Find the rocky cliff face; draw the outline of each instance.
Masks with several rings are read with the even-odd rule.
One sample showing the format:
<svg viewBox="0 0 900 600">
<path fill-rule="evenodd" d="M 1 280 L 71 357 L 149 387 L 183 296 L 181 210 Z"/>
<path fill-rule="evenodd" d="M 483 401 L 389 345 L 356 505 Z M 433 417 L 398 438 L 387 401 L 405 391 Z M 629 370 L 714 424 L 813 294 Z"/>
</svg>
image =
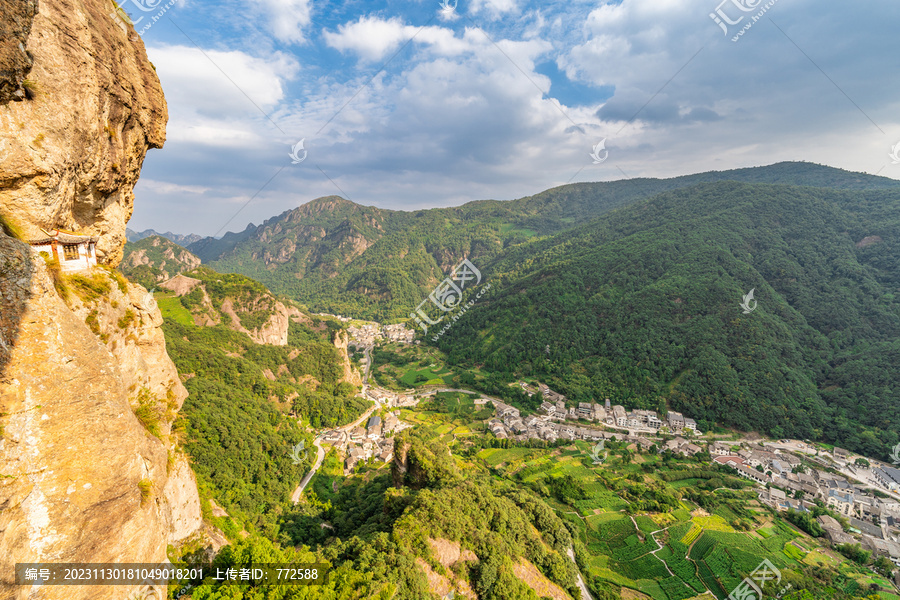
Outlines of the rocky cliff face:
<svg viewBox="0 0 900 600">
<path fill-rule="evenodd" d="M 362 386 L 362 381 L 361 376 L 357 370 L 353 369 L 350 361 L 348 352 L 349 340 L 349 334 L 345 331 L 340 331 L 335 334 L 334 344 L 341 356 L 342 367 L 344 372 L 342 380 L 356 386 Z"/>
<path fill-rule="evenodd" d="M 72 297 L 74 309 L 61 299 L 44 261 L 24 244 L 0 233 L 0 326 L 5 354 L 0 381 L 1 442 L 0 446 L 0 564 L 0 597 L 20 599 L 116 599 L 128 596 L 121 588 L 102 586 L 71 587 L 45 586 L 38 590 L 10 585 L 16 562 L 159 562 L 165 560 L 166 543 L 184 537 L 201 525 L 196 485 L 189 468 L 175 456 L 166 435 L 175 408 L 185 395 L 165 351 L 164 342 L 156 336 L 159 313 L 145 301 L 146 292 L 129 286 L 87 302 Z M 83 313 L 114 316 L 114 310 L 131 311 L 138 320 L 114 334 L 104 325 L 98 329 Z M 135 411 L 142 402 L 147 405 L 142 424 Z M 112 278 L 102 270 L 99 278 Z"/>
<path fill-rule="evenodd" d="M 135 591 L 111 586 L 12 586 L 15 562 L 160 562 L 166 559 L 166 544 L 190 535 L 201 524 L 195 479 L 187 463 L 175 450 L 169 427 L 186 393 L 165 350 L 160 313 L 145 289 L 127 283 L 102 268 L 74 277 L 61 277 L 25 244 L 7 235 L 13 230 L 5 226 L 0 235 L 0 599 L 125 599 Z M 147 148 L 163 146 L 167 110 L 159 82 L 136 33 L 113 19 L 109 0 L 0 0 L 0 214 L 17 222 L 28 236 L 38 227 L 67 229 L 99 236 L 98 254 L 107 265 L 118 264 L 133 203 L 133 191 Z"/>
<path fill-rule="evenodd" d="M 15 100 L 25 100 L 30 94 L 25 85 L 30 85 L 26 78 L 33 65 L 33 57 L 25 46 L 31 31 L 32 23 L 37 10 L 37 0 L 26 0 L 15 2 L 0 2 L 0 105 Z"/>
<path fill-rule="evenodd" d="M 0 199 L 0 212 L 12 215 L 31 233 L 37 227 L 65 229 L 99 236 L 98 255 L 102 261 L 114 266 L 121 260 L 127 222 L 133 211 L 133 190 L 147 149 L 163 147 L 168 109 L 155 71 L 147 58 L 142 41 L 130 26 L 126 30 L 110 15 L 112 4 L 105 0 L 0 0 Z M 28 27 L 35 5 L 38 9 Z"/>
<path fill-rule="evenodd" d="M 129 242 L 125 247 L 123 260 L 119 268 L 129 279 L 149 288 L 153 288 L 177 275 L 198 268 L 201 263 L 200 259 L 182 247 L 161 236 L 152 236 L 136 242 Z"/>
</svg>

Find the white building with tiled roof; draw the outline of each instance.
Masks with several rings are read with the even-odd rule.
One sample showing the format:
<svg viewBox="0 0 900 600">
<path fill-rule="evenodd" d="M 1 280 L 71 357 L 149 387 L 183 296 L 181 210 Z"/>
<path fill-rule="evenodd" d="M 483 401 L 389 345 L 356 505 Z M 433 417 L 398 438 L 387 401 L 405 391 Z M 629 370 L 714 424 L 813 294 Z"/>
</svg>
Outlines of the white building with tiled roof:
<svg viewBox="0 0 900 600">
<path fill-rule="evenodd" d="M 64 272 L 82 271 L 87 270 L 97 265 L 96 246 L 98 238 L 59 230 L 48 231 L 40 228 L 41 235 L 32 237 L 28 242 L 38 253 L 45 253 L 50 258 L 57 260 Z"/>
</svg>

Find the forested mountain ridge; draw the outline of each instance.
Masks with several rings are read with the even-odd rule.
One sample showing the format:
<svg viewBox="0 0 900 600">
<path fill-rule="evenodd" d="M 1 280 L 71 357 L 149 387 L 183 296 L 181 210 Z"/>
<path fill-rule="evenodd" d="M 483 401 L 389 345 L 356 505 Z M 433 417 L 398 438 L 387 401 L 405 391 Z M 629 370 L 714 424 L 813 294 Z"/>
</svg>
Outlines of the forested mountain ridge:
<svg viewBox="0 0 900 600">
<path fill-rule="evenodd" d="M 219 239 L 205 238 L 187 247 L 218 271 L 243 273 L 264 283 L 274 291 L 291 297 L 317 310 L 383 320 L 403 318 L 456 262 L 466 255 L 474 261 L 488 262 L 509 248 L 537 237 L 558 233 L 612 210 L 668 190 L 683 188 L 703 182 L 729 180 L 853 189 L 890 189 L 900 187 L 899 181 L 807 163 L 781 163 L 771 166 L 692 175 L 669 179 L 639 179 L 602 183 L 583 183 L 566 185 L 513 201 L 476 201 L 457 207 L 404 212 L 365 207 L 337 197 L 320 198 L 238 233 L 230 233 Z"/>
<path fill-rule="evenodd" d="M 482 269 L 493 288 L 438 343 L 458 365 L 478 365 L 511 378 L 530 374 L 552 382 L 573 399 L 615 397 L 626 404 L 656 409 L 664 401 L 709 425 L 714 421 L 746 430 L 761 430 L 773 435 L 832 440 L 871 455 L 882 455 L 897 441 L 900 399 L 900 297 L 900 191 L 851 191 L 725 182 L 672 191 L 614 211 L 580 228 L 513 248 Z M 745 315 L 738 304 L 754 288 L 758 309 Z"/>
</svg>

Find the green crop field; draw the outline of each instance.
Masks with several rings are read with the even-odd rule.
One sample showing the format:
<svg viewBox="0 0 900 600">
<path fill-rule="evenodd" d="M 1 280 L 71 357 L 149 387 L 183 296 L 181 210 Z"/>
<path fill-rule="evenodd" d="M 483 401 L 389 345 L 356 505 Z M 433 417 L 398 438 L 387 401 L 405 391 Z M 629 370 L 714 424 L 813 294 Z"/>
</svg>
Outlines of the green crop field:
<svg viewBox="0 0 900 600">
<path fill-rule="evenodd" d="M 194 326 L 193 316 L 182 304 L 178 297 L 170 293 L 157 292 L 154 296 L 161 312 L 164 318 L 170 319 L 182 325 L 189 326 Z"/>
<path fill-rule="evenodd" d="M 820 545 L 780 519 L 771 517 L 756 502 L 755 492 L 740 488 L 718 489 L 727 474 L 710 471 L 715 465 L 699 468 L 687 459 L 668 459 L 664 465 L 661 456 L 639 455 L 640 461 L 623 461 L 622 447 L 613 442 L 607 444 L 608 458 L 601 466 L 590 462 L 591 444 L 579 441 L 548 448 L 508 446 L 497 448 L 478 446 L 469 456 L 490 469 L 494 478 L 530 488 L 542 495 L 542 500 L 569 524 L 585 581 L 632 589 L 656 600 L 723 599 L 766 558 L 784 570 L 802 564 L 828 563 L 829 568 L 847 569 L 846 564 L 814 551 Z M 477 424 L 471 398 L 449 393 L 410 411 L 411 421 L 425 423 L 432 435 L 454 444 L 478 440 L 484 425 Z M 855 567 L 841 581 L 841 590 L 867 589 L 874 579 Z M 635 496 L 635 490 L 651 488 L 655 504 L 647 502 L 648 495 Z M 566 480 L 565 494 L 554 490 L 555 481 Z M 473 432 L 470 438 L 453 438 L 467 432 Z M 659 475 L 672 473 L 673 482 Z M 458 462 L 464 459 L 453 453 Z"/>
</svg>

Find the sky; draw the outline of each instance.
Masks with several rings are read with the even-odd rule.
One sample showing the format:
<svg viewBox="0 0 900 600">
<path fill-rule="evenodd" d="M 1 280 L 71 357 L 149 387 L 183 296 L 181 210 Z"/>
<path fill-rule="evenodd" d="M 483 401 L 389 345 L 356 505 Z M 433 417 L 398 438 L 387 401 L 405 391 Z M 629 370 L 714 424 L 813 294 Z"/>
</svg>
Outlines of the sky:
<svg viewBox="0 0 900 600">
<path fill-rule="evenodd" d="M 321 196 L 338 195 L 363 205 L 405 210 L 458 205 L 472 200 L 521 198 L 565 183 L 655 177 L 764 165 L 788 160 L 805 161 L 900 179 L 900 47 L 895 40 L 900 8 L 897 0 L 629 0 L 614 1 L 442 0 L 125 0 L 121 3 L 141 34 L 166 94 L 169 112 L 166 147 L 147 153 L 129 228 L 214 235 L 238 231 Z"/>
</svg>

